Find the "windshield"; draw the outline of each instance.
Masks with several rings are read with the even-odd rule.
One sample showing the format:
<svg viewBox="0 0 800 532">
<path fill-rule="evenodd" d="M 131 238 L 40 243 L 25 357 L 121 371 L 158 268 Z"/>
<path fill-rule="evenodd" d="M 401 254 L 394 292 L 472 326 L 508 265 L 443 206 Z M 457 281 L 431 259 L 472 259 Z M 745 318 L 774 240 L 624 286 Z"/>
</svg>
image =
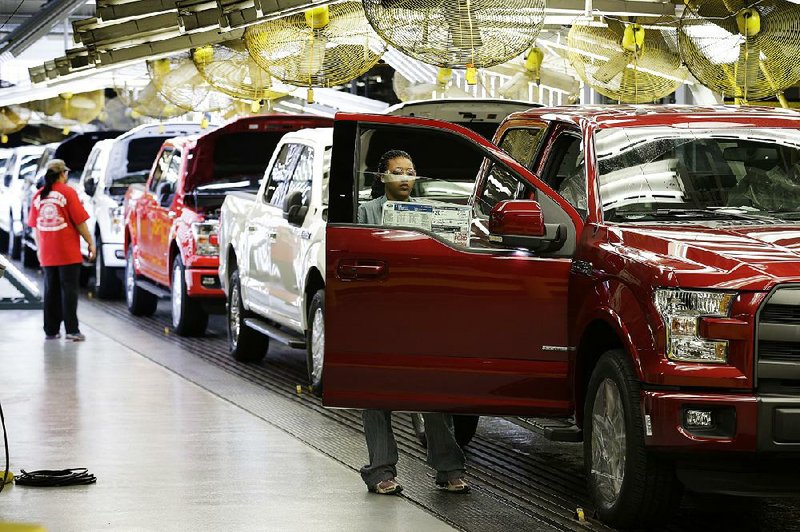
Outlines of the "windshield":
<svg viewBox="0 0 800 532">
<path fill-rule="evenodd" d="M 714 129 L 682 129 L 671 127 L 608 128 L 600 131 L 595 136 L 600 197 L 606 221 L 643 221 L 690 215 L 700 217 L 746 216 L 750 215 L 789 218 L 800 213 L 800 131 L 794 129 L 718 127 Z"/>
</svg>

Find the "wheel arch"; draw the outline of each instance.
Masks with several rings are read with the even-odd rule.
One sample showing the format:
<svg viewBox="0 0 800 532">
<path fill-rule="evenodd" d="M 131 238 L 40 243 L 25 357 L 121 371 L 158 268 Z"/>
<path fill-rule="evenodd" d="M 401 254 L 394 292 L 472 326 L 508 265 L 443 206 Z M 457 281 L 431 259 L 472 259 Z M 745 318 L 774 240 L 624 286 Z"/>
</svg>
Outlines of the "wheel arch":
<svg viewBox="0 0 800 532">
<path fill-rule="evenodd" d="M 313 266 L 309 271 L 306 277 L 303 300 L 303 317 L 304 329 L 308 331 L 308 326 L 307 319 L 312 299 L 318 290 L 325 288 L 324 279 L 319 269 Z"/>
<path fill-rule="evenodd" d="M 574 380 L 576 421 L 579 426 L 583 426 L 583 407 L 585 402 L 590 379 L 599 360 L 603 354 L 612 349 L 622 349 L 630 359 L 641 380 L 641 372 L 633 354 L 634 347 L 630 341 L 630 337 L 625 333 L 624 326 L 611 311 L 607 309 L 607 314 L 603 316 L 598 316 L 588 323 L 584 330 L 577 348 L 575 359 Z"/>
</svg>

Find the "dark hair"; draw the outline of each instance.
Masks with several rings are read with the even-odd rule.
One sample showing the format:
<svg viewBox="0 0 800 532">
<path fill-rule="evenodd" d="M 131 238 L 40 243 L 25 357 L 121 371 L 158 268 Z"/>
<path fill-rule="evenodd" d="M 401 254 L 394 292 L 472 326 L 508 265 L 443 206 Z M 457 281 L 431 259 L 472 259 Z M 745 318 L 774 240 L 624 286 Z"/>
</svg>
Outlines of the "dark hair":
<svg viewBox="0 0 800 532">
<path fill-rule="evenodd" d="M 380 178 L 380 174 L 384 174 L 388 171 L 389 161 L 398 158 L 404 158 L 413 161 L 411 157 L 407 152 L 400 150 L 389 150 L 382 155 L 378 161 L 377 172 L 379 175 L 373 180 L 371 192 L 371 196 L 373 199 L 383 196 L 385 193 L 385 186 Z"/>
<path fill-rule="evenodd" d="M 62 173 L 53 169 L 48 169 L 45 174 L 44 179 L 45 183 L 40 197 L 42 199 L 46 198 L 52 190 L 54 185 Z"/>
<path fill-rule="evenodd" d="M 401 150 L 389 150 L 383 154 L 380 158 L 378 162 L 378 173 L 381 174 L 385 173 L 388 169 L 389 161 L 396 158 L 405 158 L 409 160 L 412 160 L 411 156 L 406 152 Z"/>
</svg>

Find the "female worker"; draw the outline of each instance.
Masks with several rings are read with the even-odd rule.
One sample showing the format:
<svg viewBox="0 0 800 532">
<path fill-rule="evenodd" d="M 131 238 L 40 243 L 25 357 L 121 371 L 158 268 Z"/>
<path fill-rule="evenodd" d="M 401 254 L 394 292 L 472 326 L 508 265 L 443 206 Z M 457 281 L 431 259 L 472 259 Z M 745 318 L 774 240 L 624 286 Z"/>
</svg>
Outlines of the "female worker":
<svg viewBox="0 0 800 532">
<path fill-rule="evenodd" d="M 83 237 L 88 244 L 90 261 L 94 260 L 96 252 L 92 237 L 85 222 L 90 217 L 83 207 L 75 190 L 66 184 L 69 170 L 62 159 L 53 159 L 47 165 L 44 185 L 33 197 L 28 224 L 35 229 L 39 260 L 44 272 L 44 330 L 47 340 L 60 339 L 60 328 L 63 320 L 67 340 L 81 341 L 86 339 L 79 329 L 77 313 L 79 279 L 82 260 L 79 237 Z"/>
<path fill-rule="evenodd" d="M 370 492 L 381 494 L 399 494 L 403 489 L 396 479 L 396 466 L 398 459 L 398 451 L 391 424 L 391 411 L 365 410 L 362 415 L 370 463 L 360 469 L 361 475 Z M 465 468 L 465 457 L 454 437 L 452 415 L 425 412 L 424 417 L 427 442 L 427 460 L 429 465 L 437 471 L 435 482 L 437 487 L 448 492 L 465 493 L 469 491 L 469 486 L 464 478 Z M 413 201 L 410 195 L 416 176 L 415 168 L 410 156 L 405 151 L 391 150 L 381 157 L 378 164 L 378 172 L 385 187 L 385 194 L 359 206 L 357 223 L 378 225 L 382 223 L 382 209 L 386 201 Z"/>
</svg>

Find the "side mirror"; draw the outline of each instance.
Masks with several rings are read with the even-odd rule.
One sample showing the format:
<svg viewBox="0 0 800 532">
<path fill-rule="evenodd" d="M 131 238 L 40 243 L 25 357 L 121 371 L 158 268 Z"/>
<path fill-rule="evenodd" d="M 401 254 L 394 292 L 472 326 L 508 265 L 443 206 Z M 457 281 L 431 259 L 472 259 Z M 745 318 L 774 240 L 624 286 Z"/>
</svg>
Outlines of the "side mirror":
<svg viewBox="0 0 800 532">
<path fill-rule="evenodd" d="M 551 252 L 560 249 L 565 241 L 565 232 L 560 224 L 545 224 L 541 206 L 536 200 L 504 200 L 494 206 L 489 215 L 489 241 L 508 247 L 530 249 L 528 250 Z"/>
<path fill-rule="evenodd" d="M 84 189 L 85 193 L 89 196 L 93 196 L 96 191 L 96 184 L 95 180 L 91 177 L 87 177 L 84 181 Z"/>
<path fill-rule="evenodd" d="M 308 210 L 307 206 L 303 204 L 303 193 L 299 191 L 294 191 L 285 198 L 283 205 L 283 217 L 292 225 L 299 226 L 303 224 Z"/>
</svg>

